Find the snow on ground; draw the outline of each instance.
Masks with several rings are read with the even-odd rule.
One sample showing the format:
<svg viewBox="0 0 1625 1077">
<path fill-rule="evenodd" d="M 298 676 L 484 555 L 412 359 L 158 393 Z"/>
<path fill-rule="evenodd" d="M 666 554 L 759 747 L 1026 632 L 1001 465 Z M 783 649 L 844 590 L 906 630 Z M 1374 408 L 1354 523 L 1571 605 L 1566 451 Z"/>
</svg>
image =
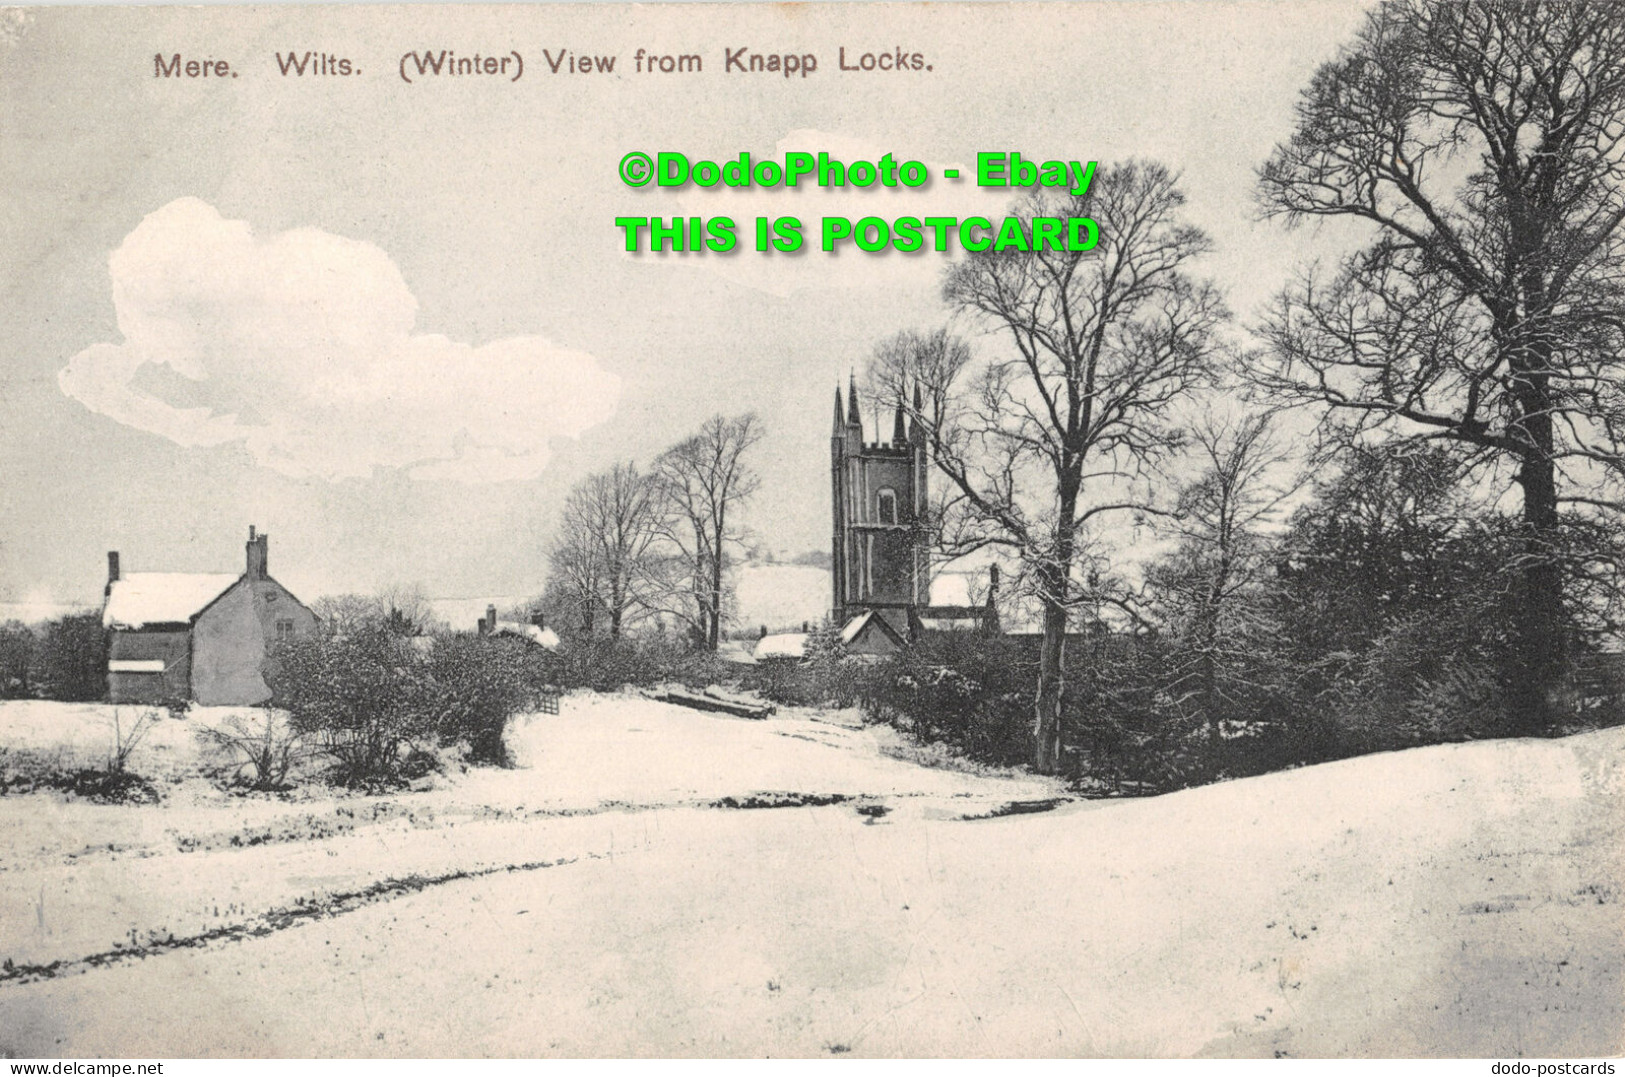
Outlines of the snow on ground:
<svg viewBox="0 0 1625 1077">
<path fill-rule="evenodd" d="M 227 796 L 175 770 L 162 806 L 104 807 L 40 793 L 0 800 L 0 1053 L 30 1055 L 1191 1055 L 1598 1055 L 1619 1053 L 1625 1021 L 1620 730 L 1553 741 L 1486 742 L 1369 757 L 1141 801 L 1069 802 L 1050 812 L 987 817 L 1004 804 L 1054 798 L 1055 786 L 1031 776 L 925 769 L 889 756 L 886 733 L 800 710 L 753 723 L 627 696 L 578 696 L 513 730 L 518 769 L 454 774 L 431 789 L 378 798 L 310 792 L 291 799 Z M 17 720 L 0 705 L 0 747 L 41 723 L 40 704 Z M 186 740 L 168 730 L 170 745 L 172 770 Z M 718 803 L 795 805 L 742 811 Z"/>
</svg>

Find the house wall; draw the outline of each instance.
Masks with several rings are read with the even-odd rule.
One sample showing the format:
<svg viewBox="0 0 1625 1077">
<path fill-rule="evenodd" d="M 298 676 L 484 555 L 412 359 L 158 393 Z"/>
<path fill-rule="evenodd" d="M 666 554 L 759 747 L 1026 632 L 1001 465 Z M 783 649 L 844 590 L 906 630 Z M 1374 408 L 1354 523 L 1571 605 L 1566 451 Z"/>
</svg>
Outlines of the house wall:
<svg viewBox="0 0 1625 1077">
<path fill-rule="evenodd" d="M 265 676 L 271 646 L 278 640 L 278 621 L 290 622 L 294 637 L 308 636 L 315 631 L 316 617 L 273 578 L 244 578 L 209 606 L 197 619 L 193 630 L 192 688 L 195 701 L 207 705 L 250 705 L 266 702 L 272 695 Z"/>
<path fill-rule="evenodd" d="M 163 660 L 166 666 L 164 674 L 108 672 L 109 700 L 114 703 L 159 703 L 167 700 L 184 699 L 188 697 L 190 661 L 189 633 L 185 628 L 178 627 L 170 629 L 112 630 L 109 640 L 108 660 Z"/>
</svg>

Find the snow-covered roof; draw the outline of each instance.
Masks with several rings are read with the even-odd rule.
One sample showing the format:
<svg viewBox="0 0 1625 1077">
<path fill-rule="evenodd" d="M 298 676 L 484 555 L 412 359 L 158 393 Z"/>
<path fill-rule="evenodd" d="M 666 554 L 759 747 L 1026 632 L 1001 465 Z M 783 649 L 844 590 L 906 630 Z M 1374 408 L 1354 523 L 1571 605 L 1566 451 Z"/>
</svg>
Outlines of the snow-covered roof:
<svg viewBox="0 0 1625 1077">
<path fill-rule="evenodd" d="M 932 631 L 961 631 L 974 630 L 981 627 L 982 621 L 980 617 L 969 615 L 963 616 L 922 616 L 919 622 L 924 629 Z"/>
<path fill-rule="evenodd" d="M 507 635 L 519 637 L 549 650 L 556 649 L 560 643 L 560 639 L 552 629 L 522 622 L 506 621 L 497 621 L 491 631 L 491 635 Z"/>
<path fill-rule="evenodd" d="M 205 573 L 145 573 L 128 573 L 112 583 L 103 611 L 102 622 L 104 627 L 141 628 L 148 625 L 187 622 L 239 580 L 241 574 Z"/>
<path fill-rule="evenodd" d="M 167 669 L 164 659 L 111 659 L 108 664 L 108 672 L 113 673 L 150 673 L 161 674 Z"/>
<path fill-rule="evenodd" d="M 757 660 L 772 658 L 801 659 L 805 657 L 808 635 L 803 633 L 785 633 L 765 636 L 758 641 L 753 653 Z"/>
</svg>

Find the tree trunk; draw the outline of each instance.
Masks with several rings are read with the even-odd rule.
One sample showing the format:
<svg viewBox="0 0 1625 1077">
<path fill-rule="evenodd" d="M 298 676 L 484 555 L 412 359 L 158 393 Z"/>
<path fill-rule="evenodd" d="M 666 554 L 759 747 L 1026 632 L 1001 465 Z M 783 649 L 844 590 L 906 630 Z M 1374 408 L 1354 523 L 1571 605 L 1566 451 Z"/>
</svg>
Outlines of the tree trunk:
<svg viewBox="0 0 1625 1077">
<path fill-rule="evenodd" d="M 1216 660 L 1212 649 L 1216 646 L 1216 631 L 1209 632 L 1205 631 L 1204 636 L 1203 652 L 1200 659 L 1202 703 L 1204 719 L 1210 744 L 1217 745 L 1221 739 L 1216 703 L 1217 695 L 1217 677 Z"/>
<path fill-rule="evenodd" d="M 1039 679 L 1034 730 L 1035 740 L 1034 769 L 1041 774 L 1055 774 L 1060 769 L 1063 751 L 1062 706 L 1065 684 L 1065 658 L 1067 611 L 1064 603 L 1052 597 L 1045 599 Z"/>
<path fill-rule="evenodd" d="M 1041 774 L 1057 774 L 1062 766 L 1064 747 L 1063 708 L 1066 685 L 1066 632 L 1069 618 L 1067 605 L 1073 552 L 1070 537 L 1063 535 L 1055 550 L 1054 561 L 1039 574 L 1044 606 L 1039 678 L 1034 729 L 1034 769 Z"/>
<path fill-rule="evenodd" d="M 714 652 L 718 651 L 720 640 L 720 610 L 722 586 L 722 565 L 719 547 L 719 551 L 713 562 L 708 599 L 709 606 L 708 631 L 706 644 L 707 650 Z"/>
<path fill-rule="evenodd" d="M 1523 555 L 1526 559 L 1521 578 L 1522 594 L 1516 608 L 1514 631 L 1516 648 L 1510 672 L 1510 732 L 1525 735 L 1553 733 L 1561 719 L 1561 700 L 1566 658 L 1562 568 L 1555 560 L 1558 518 L 1554 464 L 1548 456 L 1524 458 L 1518 479 L 1523 495 Z M 1550 439 L 1550 419 L 1537 415 L 1527 422 L 1532 426 L 1543 428 Z"/>
<path fill-rule="evenodd" d="M 1524 340 L 1513 334 L 1509 365 L 1515 376 L 1510 390 L 1520 412 L 1512 432 L 1522 447 L 1516 479 L 1522 491 L 1523 566 L 1513 625 L 1514 649 L 1509 678 L 1509 732 L 1522 736 L 1550 733 L 1558 726 L 1565 669 L 1563 571 L 1555 559 L 1559 522 L 1551 377 L 1553 346 L 1537 325 Z M 1542 283 L 1531 272 L 1524 281 L 1532 306 L 1546 310 Z"/>
<path fill-rule="evenodd" d="M 1082 458 L 1069 456 L 1059 469 L 1058 516 L 1063 523 L 1057 530 L 1049 564 L 1042 567 L 1038 574 L 1044 608 L 1042 645 L 1034 730 L 1034 769 L 1041 774 L 1057 774 L 1062 766 L 1064 749 L 1063 708 L 1066 685 L 1066 635 L 1075 543 L 1071 530 L 1076 514 Z"/>
</svg>

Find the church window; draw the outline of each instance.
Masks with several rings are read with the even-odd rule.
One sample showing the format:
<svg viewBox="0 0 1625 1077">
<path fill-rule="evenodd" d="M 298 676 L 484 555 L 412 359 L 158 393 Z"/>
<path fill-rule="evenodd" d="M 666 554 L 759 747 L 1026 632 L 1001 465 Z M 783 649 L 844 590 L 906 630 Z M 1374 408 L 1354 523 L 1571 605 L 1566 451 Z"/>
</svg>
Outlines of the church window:
<svg viewBox="0 0 1625 1077">
<path fill-rule="evenodd" d="M 896 492 L 889 488 L 884 488 L 879 491 L 878 498 L 878 508 L 879 520 L 880 524 L 894 525 L 898 523 L 897 502 Z"/>
</svg>

